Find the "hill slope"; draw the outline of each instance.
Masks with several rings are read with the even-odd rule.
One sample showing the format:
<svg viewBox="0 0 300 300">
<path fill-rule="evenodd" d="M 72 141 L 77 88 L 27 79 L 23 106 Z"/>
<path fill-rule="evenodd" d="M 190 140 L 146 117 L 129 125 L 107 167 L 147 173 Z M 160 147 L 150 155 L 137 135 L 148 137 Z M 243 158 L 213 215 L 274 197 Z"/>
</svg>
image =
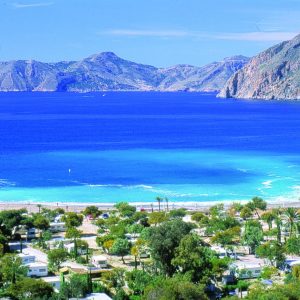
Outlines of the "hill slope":
<svg viewBox="0 0 300 300">
<path fill-rule="evenodd" d="M 149 90 L 170 91 L 184 90 L 203 91 L 220 90 L 232 74 L 246 64 L 249 59 L 242 56 L 238 56 L 224 59 L 222 62 L 216 62 L 202 67 L 198 67 L 187 65 L 179 65 L 168 68 L 158 68 L 151 66 L 132 62 L 121 58 L 111 52 L 106 52 L 94 55 L 80 61 L 76 61 L 53 63 L 45 63 L 34 61 L 20 61 L 0 62 L 0 91 L 72 91 L 79 92 L 102 91 L 115 90 L 113 91 L 132 90 L 145 91 Z"/>
<path fill-rule="evenodd" d="M 250 60 L 250 62 L 232 76 L 222 90 L 220 94 L 221 97 L 233 98 L 266 99 L 300 99 L 300 34 L 291 40 L 281 43 L 266 50 Z"/>
</svg>

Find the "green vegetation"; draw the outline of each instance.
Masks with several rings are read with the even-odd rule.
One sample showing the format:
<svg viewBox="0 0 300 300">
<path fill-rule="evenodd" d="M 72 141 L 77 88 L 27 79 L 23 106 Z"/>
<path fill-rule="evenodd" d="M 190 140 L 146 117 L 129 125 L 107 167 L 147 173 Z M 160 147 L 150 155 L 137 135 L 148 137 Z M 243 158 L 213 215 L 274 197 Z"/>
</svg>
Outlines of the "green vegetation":
<svg viewBox="0 0 300 300">
<path fill-rule="evenodd" d="M 92 292 L 105 292 L 115 299 L 145 300 L 200 299 L 213 299 L 217 297 L 225 299 L 237 299 L 237 295 L 249 300 L 259 299 L 300 300 L 300 268 L 297 264 L 289 269 L 286 264 L 287 255 L 300 255 L 300 217 L 296 208 L 276 209 L 268 209 L 265 200 L 256 197 L 246 204 L 236 203 L 229 207 L 219 204 L 213 206 L 207 211 L 192 212 L 185 209 L 169 210 L 168 205 L 160 205 L 167 199 L 157 198 L 159 209 L 155 212 L 137 211 L 136 207 L 124 202 L 115 205 L 113 209 L 107 212 L 100 210 L 95 206 L 88 206 L 82 213 L 66 212 L 60 209 L 52 210 L 39 206 L 39 213 L 28 214 L 26 210 L 0 211 L 0 298 L 6 297 L 13 300 L 26 299 L 63 300 L 71 298 L 82 298 Z M 49 271 L 61 277 L 61 286 L 59 292 L 55 292 L 52 286 L 42 280 L 28 277 L 28 266 L 23 265 L 21 257 L 15 252 L 9 249 L 9 242 L 16 241 L 21 246 L 25 240 L 24 235 L 29 228 L 37 228 L 37 241 L 34 237 L 25 247 L 29 245 L 46 254 Z M 50 224 L 58 215 L 66 224 L 65 232 L 60 234 L 66 239 L 55 243 L 50 232 Z M 238 269 L 238 263 L 248 260 L 262 264 L 258 276 L 249 269 Z M 107 258 L 108 267 L 96 267 L 93 257 L 103 257 Z M 94 231 L 93 235 L 86 231 L 84 227 L 87 223 Z M 236 295 L 230 296 L 234 290 Z"/>
</svg>

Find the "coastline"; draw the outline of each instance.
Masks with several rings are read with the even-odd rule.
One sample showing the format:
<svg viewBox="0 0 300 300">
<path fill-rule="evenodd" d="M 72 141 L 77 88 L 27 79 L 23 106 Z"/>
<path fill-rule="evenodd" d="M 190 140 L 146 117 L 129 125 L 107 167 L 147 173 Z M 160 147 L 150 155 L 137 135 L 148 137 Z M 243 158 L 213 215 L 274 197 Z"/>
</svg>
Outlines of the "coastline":
<svg viewBox="0 0 300 300">
<path fill-rule="evenodd" d="M 51 209 L 62 208 L 66 211 L 71 212 L 80 212 L 88 206 L 94 205 L 95 206 L 102 210 L 111 210 L 117 202 L 113 203 L 98 203 L 88 202 L 84 203 L 68 202 L 58 202 L 54 203 L 44 202 L 29 202 L 22 201 L 18 202 L 0 202 L 0 211 L 5 210 L 21 209 L 23 208 L 27 209 L 30 213 L 39 211 L 39 205 Z M 245 205 L 248 201 L 244 200 L 238 201 L 240 200 L 232 201 L 234 200 L 222 201 L 217 201 L 203 202 L 169 202 L 168 204 L 169 210 L 181 208 L 184 208 L 190 211 L 207 211 L 211 207 L 217 204 L 224 204 L 225 209 L 229 208 L 233 203 L 238 202 Z M 277 201 L 267 201 L 268 208 L 293 207 L 300 208 L 300 201 L 297 200 L 293 201 L 289 200 Z M 135 206 L 138 210 L 143 209 L 149 211 L 154 210 L 158 210 L 158 203 L 154 202 L 129 202 L 129 204 Z M 162 202 L 161 204 L 161 208 L 163 211 L 166 207 L 166 203 Z"/>
</svg>

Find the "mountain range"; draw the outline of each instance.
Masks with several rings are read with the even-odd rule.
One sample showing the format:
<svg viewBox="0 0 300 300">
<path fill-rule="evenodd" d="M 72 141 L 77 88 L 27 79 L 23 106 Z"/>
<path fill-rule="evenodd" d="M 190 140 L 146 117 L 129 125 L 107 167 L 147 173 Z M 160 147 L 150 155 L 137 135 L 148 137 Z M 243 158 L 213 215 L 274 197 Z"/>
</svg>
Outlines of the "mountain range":
<svg viewBox="0 0 300 300">
<path fill-rule="evenodd" d="M 242 68 L 235 73 L 227 82 L 219 95 L 219 96 L 229 98 L 267 99 L 277 99 L 281 100 L 292 99 L 290 100 L 300 99 L 300 34 L 291 40 L 283 42 L 270 48 L 254 57 Z"/>
<path fill-rule="evenodd" d="M 104 91 L 148 91 L 152 90 L 159 91 L 177 91 L 181 90 L 190 91 L 219 91 L 233 74 L 244 66 L 250 59 L 243 56 L 237 56 L 226 58 L 220 62 L 214 62 L 203 67 L 199 67 L 188 65 L 178 65 L 167 68 L 157 68 L 153 66 L 135 63 L 121 58 L 111 52 L 104 52 L 86 58 L 79 61 L 64 61 L 56 63 L 45 63 L 33 60 L 20 60 L 5 62 L 0 62 L 0 91 L 60 91 L 81 92 Z"/>
</svg>

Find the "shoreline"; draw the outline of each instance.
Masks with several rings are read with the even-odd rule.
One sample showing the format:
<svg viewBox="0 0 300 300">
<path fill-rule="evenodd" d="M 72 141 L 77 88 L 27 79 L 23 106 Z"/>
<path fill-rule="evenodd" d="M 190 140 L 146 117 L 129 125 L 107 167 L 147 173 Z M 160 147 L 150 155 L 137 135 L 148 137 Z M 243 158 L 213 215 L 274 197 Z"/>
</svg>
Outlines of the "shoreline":
<svg viewBox="0 0 300 300">
<path fill-rule="evenodd" d="M 72 202 L 30 202 L 26 201 L 14 202 L 6 202 L 0 201 L 0 211 L 7 210 L 20 209 L 24 208 L 28 210 L 28 212 L 38 212 L 39 208 L 39 205 L 51 209 L 62 208 L 69 212 L 80 212 L 88 206 L 96 206 L 102 210 L 111 210 L 117 202 L 105 202 L 107 203 L 93 202 L 80 203 Z M 224 201 L 214 200 L 216 201 L 204 202 L 169 202 L 168 204 L 169 210 L 181 208 L 184 208 L 190 211 L 207 211 L 211 207 L 217 204 L 224 204 L 225 209 L 229 208 L 232 204 L 237 202 L 243 204 L 248 202 L 251 200 L 230 200 Z M 267 207 L 270 208 L 291 207 L 300 208 L 300 201 L 298 200 L 293 201 L 289 200 L 275 201 L 267 201 Z M 143 209 L 147 211 L 158 210 L 158 203 L 153 201 L 154 202 L 128 202 L 130 205 L 135 206 L 138 210 Z M 162 201 L 161 208 L 163 211 L 166 207 L 166 203 Z"/>
</svg>

